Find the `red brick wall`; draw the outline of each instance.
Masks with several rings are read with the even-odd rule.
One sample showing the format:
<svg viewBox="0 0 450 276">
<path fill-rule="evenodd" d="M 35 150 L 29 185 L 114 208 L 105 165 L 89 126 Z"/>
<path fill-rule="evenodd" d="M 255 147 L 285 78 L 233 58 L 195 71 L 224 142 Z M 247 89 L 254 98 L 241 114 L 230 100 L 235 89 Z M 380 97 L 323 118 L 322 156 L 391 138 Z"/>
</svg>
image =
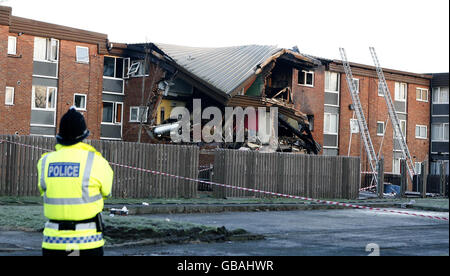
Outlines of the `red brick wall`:
<svg viewBox="0 0 450 276">
<path fill-rule="evenodd" d="M 98 51 L 97 46 L 88 44 L 62 40 L 60 44 L 59 78 L 58 85 L 57 123 L 59 128 L 59 121 L 69 108 L 74 105 L 74 94 L 87 94 L 87 111 L 79 111 L 84 115 L 88 128 L 91 133 L 89 139 L 100 139 L 100 127 L 102 107 L 102 94 L 103 56 L 97 55 Z M 76 62 L 76 46 L 89 47 L 89 64 Z"/>
<path fill-rule="evenodd" d="M 28 135 L 30 131 L 31 101 L 32 81 L 33 59 L 33 53 L 34 37 L 27 35 L 17 36 L 18 34 L 7 33 L 5 41 L 7 46 L 7 36 L 16 36 L 17 38 L 17 51 L 15 56 L 6 56 L 7 50 L 2 56 L 6 62 L 6 72 L 1 79 L 5 84 L 2 88 L 2 97 L 0 97 L 0 111 L 2 119 L 0 121 L 1 131 L 5 134 L 12 134 L 17 133 L 21 135 Z M 4 89 L 5 86 L 14 87 L 14 106 L 5 106 Z"/>
<path fill-rule="evenodd" d="M 140 106 L 142 97 L 142 78 L 131 78 L 126 81 L 125 86 L 125 94 L 123 118 L 123 140 L 130 142 L 138 142 L 139 123 L 129 123 L 130 115 L 130 106 Z M 163 78 L 163 74 L 160 70 L 156 70 L 156 67 L 153 63 L 150 68 L 150 75 L 146 78 L 145 82 L 144 101 L 145 106 L 149 95 L 149 91 L 152 89 L 156 90 L 158 82 Z M 147 143 L 151 141 L 149 136 L 143 127 L 141 134 L 141 142 Z"/>
<path fill-rule="evenodd" d="M 378 95 L 378 78 L 358 75 L 353 75 L 360 80 L 360 99 L 369 129 L 375 152 L 378 154 L 383 138 L 382 136 L 377 136 L 377 121 L 386 122 L 388 119 L 386 134 L 383 143 L 381 152 L 385 160 L 385 172 L 392 172 L 393 154 L 393 129 L 388 114 L 386 103 L 384 97 Z M 407 142 L 412 157 L 419 162 L 425 160 L 429 150 L 429 140 L 430 102 L 421 102 L 416 100 L 416 87 L 427 88 L 427 86 L 408 83 L 407 114 Z M 313 88 L 298 85 L 297 78 L 297 70 L 294 70 L 293 77 L 293 90 L 295 106 L 305 113 L 314 115 L 314 138 L 323 146 L 324 83 L 325 73 L 323 66 L 315 71 Z M 345 73 L 340 73 L 340 104 L 339 127 L 339 155 L 347 156 L 348 152 L 350 139 L 350 121 L 353 117 L 353 111 L 348 108 L 352 102 L 348 88 Z M 360 138 L 360 134 L 353 134 L 351 143 L 350 152 L 350 156 L 361 156 L 363 170 L 368 170 L 369 166 L 364 146 Z M 416 125 L 428 125 L 428 139 L 423 139 L 415 138 L 415 129 Z M 393 99 L 395 90 L 395 81 L 387 81 L 387 83 Z"/>
<path fill-rule="evenodd" d="M 315 72 L 314 77 L 314 87 L 305 86 L 298 84 L 298 69 L 293 69 L 292 91 L 295 108 L 308 115 L 314 115 L 314 128 L 312 132 L 314 138 L 319 144 L 323 145 L 323 141 L 324 99 L 324 68 L 322 67 Z"/>
</svg>

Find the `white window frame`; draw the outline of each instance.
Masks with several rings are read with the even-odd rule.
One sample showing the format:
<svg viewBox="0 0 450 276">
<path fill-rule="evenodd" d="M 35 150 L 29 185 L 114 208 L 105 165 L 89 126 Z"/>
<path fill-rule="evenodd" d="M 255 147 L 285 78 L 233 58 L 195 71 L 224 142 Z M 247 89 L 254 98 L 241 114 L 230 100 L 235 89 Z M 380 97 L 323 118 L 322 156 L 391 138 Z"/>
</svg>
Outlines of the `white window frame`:
<svg viewBox="0 0 450 276">
<path fill-rule="evenodd" d="M 139 117 L 140 115 L 140 111 L 142 107 L 137 106 L 133 106 L 131 107 L 130 108 L 130 113 L 129 122 L 134 123 L 140 123 Z M 137 110 L 137 117 L 134 121 L 132 118 L 132 114 L 133 110 Z M 148 116 L 144 116 L 144 121 L 143 119 L 142 123 L 147 123 L 148 119 Z M 148 115 L 149 108 L 147 107 L 145 107 L 145 111 L 143 112 Z"/>
<path fill-rule="evenodd" d="M 422 88 L 416 87 L 416 100 L 419 101 L 424 102 L 428 102 L 429 94 L 429 90 L 425 88 Z M 420 90 L 421 94 L 421 99 L 417 99 L 417 90 Z M 426 92 L 426 100 L 423 100 L 423 92 Z"/>
<path fill-rule="evenodd" d="M 122 102 L 106 101 L 102 101 L 102 115 L 101 124 L 108 125 L 122 126 L 123 124 L 123 113 L 124 103 Z M 113 104 L 112 111 L 112 122 L 103 122 L 103 103 L 111 103 Z M 116 117 L 117 111 L 117 107 L 118 105 L 122 105 L 121 114 L 120 113 L 121 118 L 121 122 L 119 123 L 117 123 Z"/>
<path fill-rule="evenodd" d="M 340 90 L 340 74 L 338 72 L 326 71 L 325 72 L 325 92 L 330 93 L 335 93 L 339 94 Z M 336 74 L 337 76 L 337 90 L 338 91 L 328 90 L 326 85 L 327 79 L 331 74 Z"/>
<path fill-rule="evenodd" d="M 129 65 L 129 59 L 129 58 L 118 57 L 112 56 L 106 56 L 103 58 L 113 58 L 114 60 L 114 76 L 116 77 L 104 76 L 103 74 L 103 78 L 107 79 L 118 80 L 122 80 L 126 79 L 128 70 L 130 68 L 125 68 L 126 63 Z M 119 58 L 123 60 L 123 67 L 122 76 L 121 78 L 117 78 L 116 76 L 117 66 L 117 59 L 119 59 Z M 125 60 L 128 60 L 127 62 L 125 62 Z M 119 93 L 114 93 L 117 94 Z"/>
<path fill-rule="evenodd" d="M 428 130 L 426 125 L 416 125 L 415 136 L 415 138 L 420 139 L 426 139 L 428 138 L 427 133 L 429 132 L 427 132 Z M 421 130 L 420 132 L 421 127 L 422 129 L 425 128 L 425 137 L 420 136 Z M 417 128 L 419 128 L 419 136 L 417 136 Z"/>
<path fill-rule="evenodd" d="M 381 121 L 377 121 L 377 128 L 376 130 L 377 136 L 384 136 L 385 134 L 385 129 L 386 131 L 385 126 L 385 122 Z M 379 133 L 378 130 L 378 124 L 382 124 L 383 128 L 383 133 Z"/>
<path fill-rule="evenodd" d="M 395 101 L 404 102 L 408 101 L 407 100 L 408 91 L 408 87 L 407 83 L 399 82 L 395 82 L 395 93 L 394 97 Z M 400 98 L 401 94 L 401 89 L 404 85 L 405 90 L 404 91 L 404 99 Z M 397 90 L 397 85 L 398 83 L 399 91 L 397 91 Z"/>
<path fill-rule="evenodd" d="M 383 97 L 384 97 L 384 91 L 385 90 L 381 89 L 383 85 L 382 84 L 381 82 L 378 82 L 378 96 Z"/>
<path fill-rule="evenodd" d="M 14 105 L 14 100 L 15 88 L 13 87 L 6 86 L 5 93 L 5 105 Z M 12 100 L 11 102 L 7 102 L 7 97 L 6 97 L 8 89 L 10 89 L 10 90 L 12 94 Z"/>
<path fill-rule="evenodd" d="M 401 164 L 400 160 L 403 158 L 393 158 L 393 163 L 392 172 L 393 174 L 397 174 L 397 175 L 401 174 Z"/>
<path fill-rule="evenodd" d="M 432 98 L 431 100 L 433 104 L 449 104 L 449 98 L 450 94 L 448 97 L 447 95 L 447 102 L 440 102 L 441 88 L 444 88 L 442 87 L 434 87 L 433 90 L 432 94 L 433 92 Z M 436 93 L 437 91 L 437 97 L 438 99 L 436 103 L 434 100 L 434 96 Z M 447 87 L 446 86 L 448 95 L 450 92 L 449 93 L 449 88 Z M 435 89 L 437 90 L 435 93 Z"/>
<path fill-rule="evenodd" d="M 45 58 L 43 59 L 36 57 L 36 49 L 34 49 L 33 61 L 37 61 L 42 62 L 57 63 L 59 61 L 59 57 L 60 45 L 59 40 L 52 38 L 35 37 L 34 43 L 34 47 L 36 47 L 36 41 L 40 39 L 40 40 L 44 40 L 46 41 L 45 54 Z M 53 50 L 52 45 L 54 43 L 56 43 L 56 59 L 52 59 L 53 53 L 54 54 L 52 50 Z"/>
<path fill-rule="evenodd" d="M 353 78 L 353 82 L 355 82 L 356 80 L 357 84 L 357 88 L 356 86 L 357 90 L 356 92 L 359 94 L 360 92 L 360 79 L 356 78 Z"/>
<path fill-rule="evenodd" d="M 76 62 L 78 63 L 89 64 L 90 60 L 89 51 L 89 47 L 81 46 L 76 46 Z M 87 60 L 79 60 L 78 52 L 79 48 L 80 50 L 82 49 L 86 49 L 87 51 Z"/>
<path fill-rule="evenodd" d="M 75 93 L 74 96 L 73 102 L 73 106 L 75 106 L 76 110 L 85 111 L 87 110 L 87 94 L 83 94 Z M 75 100 L 76 96 L 83 96 L 85 99 L 84 104 L 85 102 L 85 107 L 83 108 L 76 107 L 76 102 Z"/>
<path fill-rule="evenodd" d="M 433 125 L 437 125 L 441 126 L 441 129 L 439 134 L 443 134 L 437 139 L 433 138 L 433 133 L 431 135 L 431 141 L 434 142 L 447 142 L 450 140 L 446 139 L 445 138 L 445 127 L 446 125 L 448 129 L 449 127 L 449 123 L 434 123 L 430 126 L 432 127 L 431 130 L 433 131 Z"/>
<path fill-rule="evenodd" d="M 115 102 L 114 105 L 114 124 L 117 125 L 122 125 L 123 123 L 123 117 L 124 107 L 124 103 L 122 102 Z M 122 106 L 121 110 L 120 119 L 121 117 L 120 122 L 117 122 L 117 109 L 118 105 L 121 105 Z"/>
<path fill-rule="evenodd" d="M 310 87 L 314 87 L 315 80 L 315 75 L 314 71 L 310 71 L 303 70 L 299 71 L 299 74 L 303 74 L 304 76 L 304 82 L 306 83 L 300 83 L 300 78 L 298 78 L 297 83 L 302 86 Z M 307 74 L 312 74 L 312 84 L 307 84 Z"/>
<path fill-rule="evenodd" d="M 31 107 L 32 105 L 32 110 L 37 110 L 52 111 L 56 111 L 57 105 L 57 101 L 58 87 L 44 86 L 41 87 L 46 87 L 46 108 L 40 108 L 35 106 L 35 85 L 33 85 L 32 88 L 32 100 Z M 50 89 L 55 89 L 55 107 L 48 107 L 49 103 L 48 99 L 49 97 L 49 93 Z M 39 86 L 38 84 L 37 86 Z"/>
<path fill-rule="evenodd" d="M 334 135 L 338 135 L 339 133 L 339 114 L 333 113 L 324 113 L 324 126 L 323 133 L 325 134 Z M 326 129 L 326 118 L 328 115 L 330 119 L 332 115 L 333 116 L 336 116 L 336 132 L 330 132 L 330 131 Z"/>
<path fill-rule="evenodd" d="M 8 36 L 8 43 L 7 54 L 10 55 L 16 55 L 17 53 L 17 37 L 13 36 Z"/>
</svg>

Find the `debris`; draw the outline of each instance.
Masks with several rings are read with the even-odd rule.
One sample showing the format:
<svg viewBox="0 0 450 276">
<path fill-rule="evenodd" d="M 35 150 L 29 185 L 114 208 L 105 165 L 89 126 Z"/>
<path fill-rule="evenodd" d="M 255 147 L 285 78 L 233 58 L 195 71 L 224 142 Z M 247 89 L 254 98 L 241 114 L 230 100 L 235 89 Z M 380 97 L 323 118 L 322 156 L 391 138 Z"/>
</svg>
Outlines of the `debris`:
<svg viewBox="0 0 450 276">
<path fill-rule="evenodd" d="M 118 209 L 114 208 L 110 209 L 110 215 L 116 215 L 127 216 L 129 212 L 127 208 L 126 209 L 126 205 L 125 207 L 124 205 L 122 209 Z"/>
<path fill-rule="evenodd" d="M 147 206 L 149 206 L 149 203 L 145 202 L 143 202 L 142 205 Z"/>
</svg>

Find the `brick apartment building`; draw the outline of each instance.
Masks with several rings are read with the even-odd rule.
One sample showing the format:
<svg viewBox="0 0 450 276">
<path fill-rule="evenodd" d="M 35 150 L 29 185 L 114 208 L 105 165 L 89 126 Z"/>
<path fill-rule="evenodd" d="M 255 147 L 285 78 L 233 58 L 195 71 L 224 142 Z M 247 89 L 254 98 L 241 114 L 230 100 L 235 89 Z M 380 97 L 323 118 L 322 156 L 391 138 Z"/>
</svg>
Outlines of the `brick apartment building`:
<svg viewBox="0 0 450 276">
<path fill-rule="evenodd" d="M 74 105 L 84 114 L 93 139 L 100 139 L 100 128 L 102 100 L 101 95 L 102 87 L 103 57 L 107 52 L 107 39 L 106 35 L 18 17 L 11 15 L 11 8 L 0 6 L 0 133 L 7 134 L 53 136 L 57 133 L 57 123 L 70 106 Z"/>
<path fill-rule="evenodd" d="M 57 121 L 71 105 L 75 105 L 85 115 L 92 139 L 104 139 L 137 141 L 138 115 L 142 110 L 142 78 L 129 78 L 127 71 L 132 63 L 143 60 L 144 56 L 141 45 L 109 43 L 106 35 L 17 17 L 11 14 L 11 8 L 0 6 L 0 133 L 7 134 L 54 136 L 57 132 Z M 318 59 L 322 65 L 303 70 L 274 65 L 275 71 L 288 71 L 286 83 L 291 87 L 294 106 L 308 116 L 314 139 L 324 147 L 320 154 L 361 156 L 364 170 L 368 170 L 364 149 L 358 133 L 351 134 L 350 127 L 353 113 L 342 62 L 336 60 Z M 383 69 L 413 159 L 418 163 L 427 159 L 430 147 L 430 94 L 431 76 L 387 69 Z M 401 154 L 393 136 L 393 129 L 389 120 L 385 100 L 379 91 L 376 70 L 372 66 L 350 63 L 358 85 L 362 104 L 376 153 L 383 142 L 381 153 L 385 159 L 385 172 L 399 173 L 399 161 Z M 156 122 L 161 123 L 170 113 L 171 108 L 184 102 L 178 100 L 181 93 L 184 101 L 190 97 L 204 97 L 205 85 L 188 71 L 179 72 L 170 89 L 158 108 Z M 146 91 L 153 91 L 160 83 L 173 77 L 176 65 L 166 61 L 172 59 L 156 47 L 150 63 L 159 74 L 150 76 L 149 72 L 142 71 L 136 74 L 146 76 Z M 236 92 L 244 94 L 254 85 L 247 82 Z M 144 130 L 142 136 L 148 138 Z"/>
<path fill-rule="evenodd" d="M 344 70 L 341 61 L 321 59 L 323 66 L 314 71 L 294 72 L 293 83 L 298 84 L 293 87 L 295 103 L 301 111 L 314 117 L 313 134 L 316 140 L 323 145 L 323 154 L 332 155 L 339 155 L 362 156 L 362 169 L 367 171 L 369 166 L 363 144 L 358 133 L 351 133 L 351 120 L 354 120 L 351 99 Z M 427 160 L 430 137 L 429 133 L 430 111 L 430 89 L 431 76 L 388 69 L 383 69 L 392 98 L 412 157 L 419 169 L 419 163 Z M 388 116 L 387 106 L 381 90 L 378 87 L 378 79 L 375 67 L 360 64 L 350 63 L 359 92 L 360 98 L 368 125 L 375 151 L 379 153 L 381 144 L 381 154 L 385 160 L 385 172 L 400 173 L 400 160 L 402 156 L 398 142 L 394 140 L 393 128 Z"/>
</svg>

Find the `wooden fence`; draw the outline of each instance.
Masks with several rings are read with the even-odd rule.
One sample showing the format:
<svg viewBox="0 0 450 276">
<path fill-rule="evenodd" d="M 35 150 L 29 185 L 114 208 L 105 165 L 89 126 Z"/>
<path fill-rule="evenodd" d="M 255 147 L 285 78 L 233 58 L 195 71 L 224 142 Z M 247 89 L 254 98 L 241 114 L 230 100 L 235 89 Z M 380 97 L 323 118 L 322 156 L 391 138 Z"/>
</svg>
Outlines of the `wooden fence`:
<svg viewBox="0 0 450 276">
<path fill-rule="evenodd" d="M 359 193 L 360 181 L 360 159 L 353 157 L 329 156 L 318 156 L 298 154 L 276 153 L 263 153 L 248 151 L 224 150 L 217 150 L 215 154 L 214 169 L 214 181 L 219 183 L 279 193 L 315 198 L 335 198 L 356 199 Z M 262 197 L 268 197 L 269 195 L 225 188 L 213 187 L 215 197 L 247 197 L 251 196 Z"/>
<path fill-rule="evenodd" d="M 184 146 L 143 144 L 122 142 L 88 140 L 87 143 L 95 147 L 109 162 L 178 175 L 196 179 L 198 172 L 198 163 L 199 149 L 195 146 Z M 191 198 L 197 196 L 197 183 L 170 177 L 158 175 L 118 166 L 112 165 L 114 171 L 113 196 L 127 198 Z M 38 179 L 36 166 L 39 159 L 46 150 L 23 146 L 7 142 L 0 143 L 0 196 L 34 196 L 39 195 L 37 184 Z M 0 139 L 12 142 L 24 144 L 49 150 L 53 150 L 56 142 L 54 138 L 27 136 L 16 136 L 0 135 Z"/>
</svg>

